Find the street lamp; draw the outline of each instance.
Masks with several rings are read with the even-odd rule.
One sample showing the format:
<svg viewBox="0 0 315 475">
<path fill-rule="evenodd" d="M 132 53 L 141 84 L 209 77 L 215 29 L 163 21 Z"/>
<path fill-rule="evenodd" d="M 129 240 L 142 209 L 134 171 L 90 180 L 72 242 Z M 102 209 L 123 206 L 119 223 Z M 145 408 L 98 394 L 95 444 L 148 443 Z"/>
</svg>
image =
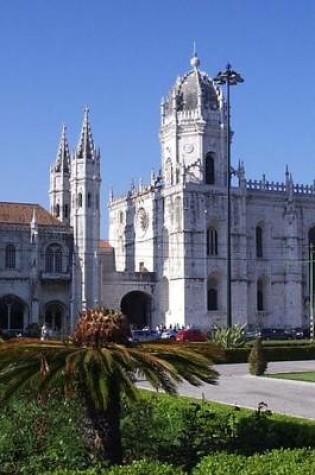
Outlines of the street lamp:
<svg viewBox="0 0 315 475">
<path fill-rule="evenodd" d="M 231 68 L 231 64 L 227 64 L 225 71 L 220 71 L 212 81 L 220 86 L 226 84 L 227 98 L 227 327 L 232 327 L 232 306 L 231 283 L 231 201 L 230 197 L 231 185 L 231 176 L 232 172 L 231 165 L 231 141 L 230 118 L 230 87 L 238 84 L 244 82 L 244 81 L 240 74 Z"/>
</svg>

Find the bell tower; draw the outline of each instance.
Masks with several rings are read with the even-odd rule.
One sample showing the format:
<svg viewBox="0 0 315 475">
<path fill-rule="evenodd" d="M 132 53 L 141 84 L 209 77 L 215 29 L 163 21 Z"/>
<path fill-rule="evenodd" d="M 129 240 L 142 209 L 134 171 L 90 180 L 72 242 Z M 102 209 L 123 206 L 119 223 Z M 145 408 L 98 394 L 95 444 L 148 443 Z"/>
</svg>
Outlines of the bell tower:
<svg viewBox="0 0 315 475">
<path fill-rule="evenodd" d="M 207 74 L 200 71 L 200 60 L 195 52 L 190 62 L 192 70 L 177 80 L 168 97 L 162 99 L 161 110 L 161 125 L 160 134 L 162 158 L 162 167 L 165 185 L 166 187 L 180 183 L 191 182 L 219 186 L 226 186 L 227 166 L 226 133 L 226 115 L 225 106 L 222 94 Z"/>
<path fill-rule="evenodd" d="M 100 258 L 99 253 L 100 231 L 100 187 L 101 183 L 100 170 L 100 151 L 95 148 L 89 119 L 89 110 L 85 108 L 83 122 L 79 141 L 71 161 L 71 176 L 70 180 L 71 196 L 71 210 L 70 223 L 73 228 L 74 234 L 75 254 L 76 252 L 75 263 L 76 294 L 80 302 L 79 309 L 93 308 L 100 305 Z"/>
</svg>

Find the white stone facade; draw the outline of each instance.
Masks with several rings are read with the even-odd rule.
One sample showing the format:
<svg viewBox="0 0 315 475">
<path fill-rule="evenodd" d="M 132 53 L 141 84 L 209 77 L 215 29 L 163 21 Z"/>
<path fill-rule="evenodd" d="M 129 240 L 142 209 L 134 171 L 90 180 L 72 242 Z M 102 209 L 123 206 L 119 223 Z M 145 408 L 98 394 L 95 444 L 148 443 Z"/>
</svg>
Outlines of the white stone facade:
<svg viewBox="0 0 315 475">
<path fill-rule="evenodd" d="M 85 110 L 84 117 L 79 143 L 72 156 L 70 155 L 64 126 L 55 164 L 50 168 L 50 214 L 37 204 L 0 203 L 0 327 L 5 330 L 23 330 L 31 324 L 46 322 L 51 329 L 60 333 L 67 333 L 74 327 L 77 316 L 82 309 L 100 306 L 101 302 L 100 210 L 100 152 L 94 146 L 87 110 Z"/>
<path fill-rule="evenodd" d="M 130 291 L 134 293 L 134 283 L 130 277 L 143 273 L 147 282 L 151 281 L 151 292 L 138 282 L 138 290 L 150 296 L 151 310 L 147 315 L 147 324 L 185 325 L 192 324 L 206 328 L 216 324 L 225 325 L 227 321 L 227 171 L 227 124 L 226 103 L 222 93 L 207 74 L 199 71 L 199 59 L 195 56 L 192 60 L 192 69 L 177 81 L 167 98 L 162 100 L 160 137 L 161 145 L 161 174 L 152 177 L 149 186 L 132 187 L 125 197 L 112 196 L 109 205 L 109 241 L 114 249 L 116 266 L 115 295 L 116 304 L 126 295 L 129 275 Z M 231 233 L 232 319 L 234 323 L 265 327 L 295 327 L 308 325 L 310 292 L 309 287 L 309 248 L 315 241 L 315 187 L 294 184 L 292 177 L 286 169 L 284 183 L 270 183 L 264 178 L 259 181 L 246 180 L 244 164 L 239 163 L 231 189 Z M 103 277 L 103 300 L 111 303 L 112 284 L 106 272 Z M 119 287 L 119 279 L 125 282 Z"/>
</svg>

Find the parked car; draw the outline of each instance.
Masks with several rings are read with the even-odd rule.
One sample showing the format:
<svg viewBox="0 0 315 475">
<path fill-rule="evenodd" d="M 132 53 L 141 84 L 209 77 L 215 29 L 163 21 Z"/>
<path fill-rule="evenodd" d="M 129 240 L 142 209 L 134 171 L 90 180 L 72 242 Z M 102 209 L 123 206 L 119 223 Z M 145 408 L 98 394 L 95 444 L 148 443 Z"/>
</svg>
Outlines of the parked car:
<svg viewBox="0 0 315 475">
<path fill-rule="evenodd" d="M 156 330 L 147 329 L 144 329 L 140 330 L 133 330 L 131 331 L 132 335 L 132 341 L 136 342 L 151 341 L 158 340 L 160 336 L 160 333 Z"/>
<path fill-rule="evenodd" d="M 2 331 L 1 329 L 1 335 L 0 335 L 4 340 L 20 337 L 23 331 L 24 330 L 9 329 L 3 329 Z"/>
<path fill-rule="evenodd" d="M 176 341 L 185 342 L 203 342 L 208 340 L 207 336 L 206 335 L 202 330 L 198 329 L 182 329 L 177 332 L 175 337 Z"/>
<path fill-rule="evenodd" d="M 291 330 L 293 339 L 303 339 L 304 337 L 304 332 L 303 328 L 299 327 L 295 328 L 292 328 Z"/>
<path fill-rule="evenodd" d="M 277 328 L 264 328 L 260 330 L 260 337 L 265 340 L 286 340 L 293 339 L 294 337 L 291 329 Z"/>
<path fill-rule="evenodd" d="M 175 341 L 176 337 L 176 335 L 178 332 L 178 330 L 174 329 L 169 329 L 164 331 L 163 331 L 160 337 L 160 338 L 164 340 L 165 339 L 173 341 Z"/>
</svg>

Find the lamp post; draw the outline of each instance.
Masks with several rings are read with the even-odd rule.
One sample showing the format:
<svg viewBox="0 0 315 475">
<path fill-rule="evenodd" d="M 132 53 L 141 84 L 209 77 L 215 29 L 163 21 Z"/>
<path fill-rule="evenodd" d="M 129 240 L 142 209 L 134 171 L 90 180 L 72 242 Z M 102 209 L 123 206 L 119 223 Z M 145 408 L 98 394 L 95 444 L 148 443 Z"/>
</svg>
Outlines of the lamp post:
<svg viewBox="0 0 315 475">
<path fill-rule="evenodd" d="M 213 82 L 219 85 L 226 85 L 227 98 L 226 96 L 227 104 L 227 327 L 232 327 L 232 305 L 231 282 L 231 170 L 231 141 L 230 118 L 230 87 L 238 84 L 244 82 L 244 81 L 240 74 L 231 68 L 231 64 L 227 64 L 226 70 L 219 72 L 213 80 Z"/>
</svg>

